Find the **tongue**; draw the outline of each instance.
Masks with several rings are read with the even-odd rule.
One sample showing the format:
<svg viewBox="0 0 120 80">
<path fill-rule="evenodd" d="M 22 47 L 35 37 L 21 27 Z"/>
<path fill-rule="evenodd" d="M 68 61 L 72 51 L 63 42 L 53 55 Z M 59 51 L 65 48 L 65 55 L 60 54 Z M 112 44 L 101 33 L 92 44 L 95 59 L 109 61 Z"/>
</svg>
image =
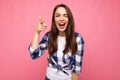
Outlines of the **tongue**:
<svg viewBox="0 0 120 80">
<path fill-rule="evenodd" d="M 58 26 L 62 29 L 65 27 L 63 26 Z"/>
</svg>

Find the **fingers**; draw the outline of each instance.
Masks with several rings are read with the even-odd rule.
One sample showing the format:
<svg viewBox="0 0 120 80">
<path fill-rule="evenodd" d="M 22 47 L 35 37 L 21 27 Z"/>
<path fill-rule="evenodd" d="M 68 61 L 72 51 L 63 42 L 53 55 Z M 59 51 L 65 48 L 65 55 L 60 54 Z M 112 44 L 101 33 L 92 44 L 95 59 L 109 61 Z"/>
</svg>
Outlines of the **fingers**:
<svg viewBox="0 0 120 80">
<path fill-rule="evenodd" d="M 45 28 L 46 30 L 47 25 L 44 23 L 43 23 L 41 28 L 40 26 L 40 29 L 42 32 Z"/>
<path fill-rule="evenodd" d="M 47 25 L 45 23 L 41 24 L 45 27 L 47 27 Z"/>
<path fill-rule="evenodd" d="M 42 19 L 41 16 L 38 16 L 39 21 L 39 25 L 40 24 L 45 27 L 47 27 L 47 26 Z"/>
<path fill-rule="evenodd" d="M 42 20 L 41 16 L 38 16 L 39 23 L 42 24 L 43 24 L 43 20 Z"/>
<path fill-rule="evenodd" d="M 45 30 L 45 29 L 47 26 L 44 22 L 40 16 L 38 16 L 38 20 L 39 20 L 37 28 L 36 28 L 38 32 L 40 32 L 44 30 Z"/>
</svg>

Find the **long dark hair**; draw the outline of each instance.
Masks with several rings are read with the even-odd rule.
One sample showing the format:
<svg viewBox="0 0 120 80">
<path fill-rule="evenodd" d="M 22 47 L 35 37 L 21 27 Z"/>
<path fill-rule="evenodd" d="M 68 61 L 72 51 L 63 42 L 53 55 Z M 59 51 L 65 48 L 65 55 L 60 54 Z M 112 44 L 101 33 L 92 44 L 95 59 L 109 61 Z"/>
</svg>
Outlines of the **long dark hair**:
<svg viewBox="0 0 120 80">
<path fill-rule="evenodd" d="M 69 50 L 70 52 L 71 50 L 72 54 L 76 54 L 75 53 L 77 50 L 77 45 L 74 29 L 74 21 L 73 16 L 70 9 L 68 8 L 69 7 L 63 4 L 60 4 L 58 5 L 54 8 L 52 18 L 51 29 L 49 38 L 49 42 L 48 49 L 50 56 L 57 51 L 58 47 L 57 41 L 57 37 L 59 34 L 59 32 L 56 26 L 55 21 L 55 12 L 58 7 L 64 7 L 66 9 L 68 16 L 69 21 L 67 27 L 66 32 L 65 30 L 66 38 L 66 43 L 64 51 L 63 51 L 65 55 Z"/>
</svg>

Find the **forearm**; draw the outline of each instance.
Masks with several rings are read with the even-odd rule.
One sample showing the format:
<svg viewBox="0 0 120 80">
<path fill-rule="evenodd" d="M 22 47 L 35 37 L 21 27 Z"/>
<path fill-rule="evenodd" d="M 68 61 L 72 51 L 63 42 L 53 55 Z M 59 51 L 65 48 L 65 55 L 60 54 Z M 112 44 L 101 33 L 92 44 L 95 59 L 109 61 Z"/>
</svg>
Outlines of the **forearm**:
<svg viewBox="0 0 120 80">
<path fill-rule="evenodd" d="M 72 79 L 70 80 L 78 80 L 78 75 L 76 73 L 72 73 Z"/>
<path fill-rule="evenodd" d="M 33 50 L 37 49 L 39 45 L 39 33 L 36 31 L 35 30 L 32 41 L 31 46 Z"/>
</svg>

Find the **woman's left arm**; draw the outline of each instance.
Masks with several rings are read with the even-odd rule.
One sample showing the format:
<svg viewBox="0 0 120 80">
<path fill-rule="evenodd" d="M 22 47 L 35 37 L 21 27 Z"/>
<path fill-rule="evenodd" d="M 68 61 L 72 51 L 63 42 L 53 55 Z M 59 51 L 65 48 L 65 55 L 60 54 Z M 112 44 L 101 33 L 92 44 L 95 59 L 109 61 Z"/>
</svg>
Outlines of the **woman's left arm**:
<svg viewBox="0 0 120 80">
<path fill-rule="evenodd" d="M 75 58 L 74 61 L 74 67 L 72 73 L 72 79 L 70 80 L 78 80 L 79 75 L 82 69 L 82 62 L 84 49 L 84 41 L 82 37 L 78 34 L 76 40 L 77 38 L 77 44 L 78 48 L 74 58 Z"/>
</svg>

